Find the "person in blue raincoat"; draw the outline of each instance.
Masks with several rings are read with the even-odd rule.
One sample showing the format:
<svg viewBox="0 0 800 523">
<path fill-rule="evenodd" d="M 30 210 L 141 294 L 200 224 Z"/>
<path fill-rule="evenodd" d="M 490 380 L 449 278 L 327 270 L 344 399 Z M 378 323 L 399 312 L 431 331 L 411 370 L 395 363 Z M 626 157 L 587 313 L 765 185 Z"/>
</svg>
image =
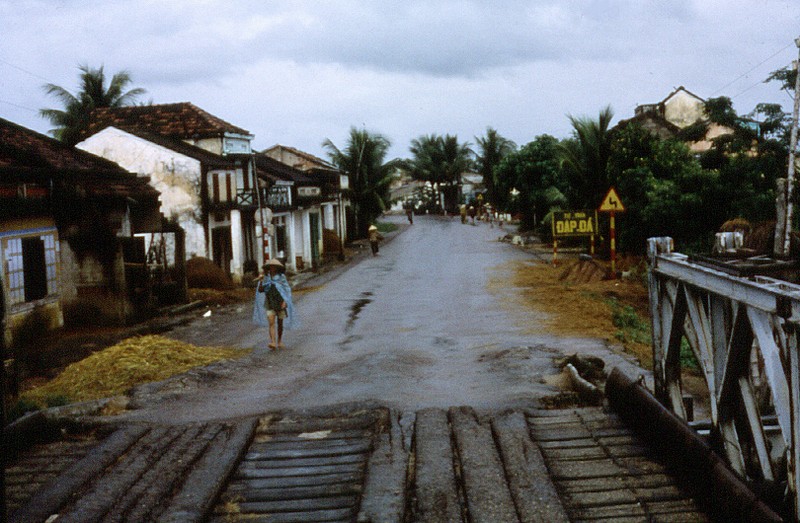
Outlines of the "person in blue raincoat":
<svg viewBox="0 0 800 523">
<path fill-rule="evenodd" d="M 291 289 L 284 273 L 284 266 L 279 260 L 271 259 L 263 266 L 264 275 L 258 278 L 256 288 L 253 317 L 253 322 L 259 325 L 268 327 L 270 341 L 268 345 L 270 349 L 283 348 L 282 338 L 285 324 L 286 328 L 290 329 L 296 326 L 295 311 L 293 306 Z"/>
</svg>

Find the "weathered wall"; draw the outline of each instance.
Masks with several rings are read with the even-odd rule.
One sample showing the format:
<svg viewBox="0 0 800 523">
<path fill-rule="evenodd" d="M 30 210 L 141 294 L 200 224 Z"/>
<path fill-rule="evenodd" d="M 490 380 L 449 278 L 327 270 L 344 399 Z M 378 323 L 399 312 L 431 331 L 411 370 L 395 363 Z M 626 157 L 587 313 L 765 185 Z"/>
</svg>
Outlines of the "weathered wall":
<svg viewBox="0 0 800 523">
<path fill-rule="evenodd" d="M 694 123 L 699 119 L 704 117 L 703 101 L 684 91 L 680 90 L 664 102 L 665 110 L 664 117 L 670 122 L 679 127 L 684 128 Z"/>
<path fill-rule="evenodd" d="M 89 321 L 96 324 L 122 324 L 133 310 L 127 298 L 123 260 L 120 251 L 110 262 L 101 262 L 96 255 L 89 253 L 77 254 L 70 246 L 68 241 L 62 241 L 61 254 L 62 269 L 61 273 L 62 303 L 65 315 L 74 319 Z"/>
<path fill-rule="evenodd" d="M 167 218 L 176 220 L 186 233 L 186 257 L 201 256 L 209 257 L 204 229 L 201 223 L 200 208 L 201 167 L 199 161 L 112 127 L 110 127 L 77 144 L 77 147 L 117 163 L 127 170 L 143 176 L 149 176 L 151 185 L 160 192 L 161 212 Z"/>
</svg>

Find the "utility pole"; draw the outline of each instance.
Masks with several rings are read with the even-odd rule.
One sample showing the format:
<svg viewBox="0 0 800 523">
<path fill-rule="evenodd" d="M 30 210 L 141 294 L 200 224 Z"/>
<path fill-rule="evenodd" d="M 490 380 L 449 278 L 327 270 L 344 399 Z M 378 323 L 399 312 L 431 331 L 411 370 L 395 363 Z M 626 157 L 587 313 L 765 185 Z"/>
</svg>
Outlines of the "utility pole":
<svg viewBox="0 0 800 523">
<path fill-rule="evenodd" d="M 777 257 L 788 257 L 790 253 L 790 244 L 792 224 L 793 205 L 792 201 L 794 185 L 797 141 L 798 127 L 798 115 L 800 111 L 800 55 L 797 61 L 794 61 L 794 69 L 796 73 L 796 78 L 794 90 L 794 100 L 792 124 L 790 135 L 789 156 L 789 161 L 787 177 L 785 184 L 785 192 L 778 190 L 778 201 L 777 205 L 778 211 L 775 240 L 774 253 Z M 794 40 L 800 53 L 800 36 Z"/>
<path fill-rule="evenodd" d="M 6 322 L 6 313 L 4 297 L 2 293 L 2 289 L 3 281 L 0 277 L 0 521 L 6 521 L 7 511 L 5 470 L 8 458 L 6 434 L 6 415 L 7 381 L 5 368 L 6 354 L 5 332 Z"/>
</svg>

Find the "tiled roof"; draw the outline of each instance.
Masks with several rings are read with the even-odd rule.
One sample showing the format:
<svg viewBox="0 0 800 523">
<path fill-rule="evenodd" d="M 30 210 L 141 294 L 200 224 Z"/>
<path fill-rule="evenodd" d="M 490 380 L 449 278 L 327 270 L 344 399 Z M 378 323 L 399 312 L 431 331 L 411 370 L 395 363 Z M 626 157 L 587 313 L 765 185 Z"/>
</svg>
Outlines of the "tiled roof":
<svg viewBox="0 0 800 523">
<path fill-rule="evenodd" d="M 79 184 L 88 193 L 96 196 L 141 197 L 157 197 L 158 192 L 148 184 L 149 179 L 126 171 L 115 163 L 76 148 L 70 147 L 54 139 L 0 118 L 0 181 L 43 181 L 50 180 L 72 184 Z"/>
<path fill-rule="evenodd" d="M 178 139 L 163 136 L 153 133 L 132 128 L 123 131 L 142 139 L 166 148 L 199 161 L 211 167 L 232 167 L 236 164 L 230 156 L 225 157 L 215 154 L 196 146 L 189 144 Z"/>
<path fill-rule="evenodd" d="M 287 181 L 292 181 L 299 185 L 319 185 L 319 181 L 300 170 L 260 153 L 255 155 L 256 167 L 260 175 L 264 175 L 274 178 Z"/>
<path fill-rule="evenodd" d="M 321 168 L 335 170 L 335 166 L 329 162 L 311 154 L 292 147 L 277 144 L 261 152 L 264 154 L 268 154 L 273 151 L 278 150 L 276 151 L 284 150 L 304 159 L 309 162 L 316 164 Z"/>
<path fill-rule="evenodd" d="M 143 106 L 127 106 L 112 108 L 99 108 L 92 111 L 89 127 L 85 135 L 92 135 L 106 127 L 112 126 L 125 130 L 133 128 L 143 131 L 178 139 L 187 139 L 217 137 L 230 133 L 245 135 L 250 135 L 249 131 L 233 125 L 207 112 L 188 102 Z"/>
<path fill-rule="evenodd" d="M 682 91 L 702 102 L 706 101 L 701 97 L 691 92 L 684 87 L 680 86 L 674 90 L 663 99 L 660 103 L 665 103 L 679 92 Z"/>
</svg>

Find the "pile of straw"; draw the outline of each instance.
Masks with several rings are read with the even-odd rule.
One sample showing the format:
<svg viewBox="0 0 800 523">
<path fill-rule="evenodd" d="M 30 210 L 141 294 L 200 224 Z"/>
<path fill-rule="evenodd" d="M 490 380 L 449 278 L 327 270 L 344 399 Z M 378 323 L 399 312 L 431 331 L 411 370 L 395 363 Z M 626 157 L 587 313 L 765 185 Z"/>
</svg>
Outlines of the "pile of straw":
<svg viewBox="0 0 800 523">
<path fill-rule="evenodd" d="M 159 381 L 184 372 L 194 367 L 206 365 L 219 360 L 237 358 L 249 353 L 249 349 L 201 347 L 155 335 L 148 335 L 129 338 L 67 367 L 58 377 L 44 385 L 23 393 L 23 398 L 43 405 L 51 397 L 63 397 L 72 402 L 103 398 L 123 394 L 133 386 L 148 382 Z"/>
</svg>

